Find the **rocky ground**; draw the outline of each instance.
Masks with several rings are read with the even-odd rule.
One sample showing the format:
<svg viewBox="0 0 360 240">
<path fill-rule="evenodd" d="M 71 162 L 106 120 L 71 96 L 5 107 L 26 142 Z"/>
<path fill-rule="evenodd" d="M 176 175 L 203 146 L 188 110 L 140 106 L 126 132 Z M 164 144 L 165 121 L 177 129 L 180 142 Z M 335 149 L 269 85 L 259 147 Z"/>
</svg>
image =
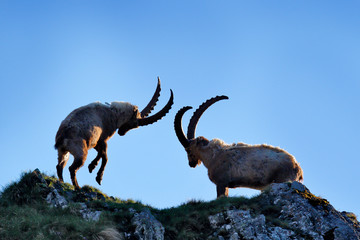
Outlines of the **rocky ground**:
<svg viewBox="0 0 360 240">
<path fill-rule="evenodd" d="M 90 222 L 106 222 L 109 227 L 104 227 L 100 232 L 92 235 L 92 239 L 228 239 L 259 239 L 263 240 L 272 239 L 305 239 L 328 240 L 332 239 L 341 240 L 347 239 L 352 240 L 360 239 L 360 226 L 354 214 L 347 212 L 337 212 L 327 200 L 315 196 L 305 186 L 298 182 L 288 183 L 272 184 L 258 196 L 252 199 L 238 198 L 219 199 L 209 203 L 201 202 L 190 202 L 175 208 L 160 210 L 140 204 L 127 204 L 113 197 L 109 197 L 97 190 L 88 186 L 83 187 L 82 191 L 74 191 L 70 185 L 57 182 L 55 178 L 46 176 L 35 170 L 31 175 L 31 184 L 41 190 L 31 191 L 41 196 L 45 203 L 52 208 L 65 209 L 75 205 L 75 214 Z M 68 239 L 60 232 L 48 234 L 55 234 L 57 239 Z M 7 231 L 0 225 L 0 239 L 2 231 Z M 107 222 L 112 221 L 110 226 Z"/>
<path fill-rule="evenodd" d="M 265 215 L 262 214 L 256 215 L 251 214 L 251 210 L 230 209 L 208 217 L 211 225 L 215 231 L 213 235 L 219 239 L 260 239 L 264 240 L 277 239 L 314 239 L 318 240 L 337 239 L 360 239 L 360 228 L 355 216 L 351 213 L 344 212 L 340 213 L 333 208 L 327 200 L 316 197 L 303 185 L 297 182 L 290 184 L 286 183 L 272 184 L 267 191 L 263 193 L 264 203 L 279 208 L 279 214 L 276 218 L 283 223 L 278 226 L 273 226 L 267 223 Z"/>
</svg>

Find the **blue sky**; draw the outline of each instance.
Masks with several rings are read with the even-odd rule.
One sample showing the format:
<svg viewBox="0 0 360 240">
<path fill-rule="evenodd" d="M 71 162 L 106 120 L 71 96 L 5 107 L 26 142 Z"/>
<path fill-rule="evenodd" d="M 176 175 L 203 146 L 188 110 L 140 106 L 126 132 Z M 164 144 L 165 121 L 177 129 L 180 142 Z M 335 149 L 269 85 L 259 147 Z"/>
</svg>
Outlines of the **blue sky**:
<svg viewBox="0 0 360 240">
<path fill-rule="evenodd" d="M 211 200 L 216 197 L 215 185 L 208 179 L 206 170 L 203 165 L 193 169 L 188 166 L 186 154 L 176 137 L 173 128 L 173 120 L 177 110 L 186 105 L 196 107 L 210 97 L 225 94 L 231 99 L 213 105 L 202 117 L 197 128 L 197 136 L 221 139 L 228 143 L 241 142 L 252 144 L 266 143 L 283 148 L 294 155 L 304 170 L 304 184 L 316 195 L 326 198 L 339 210 L 351 211 L 360 216 L 359 189 L 360 158 L 358 154 L 360 111 L 360 29 L 359 1 L 125 1 L 0 1 L 0 70 L 1 90 L 0 147 L 2 155 L 0 161 L 0 188 L 18 179 L 21 172 L 38 168 L 48 174 L 55 174 L 57 154 L 53 147 L 55 135 L 60 123 L 73 109 L 92 102 L 128 101 L 142 108 L 146 106 L 155 89 L 157 75 L 162 81 L 162 92 L 156 111 L 163 107 L 170 95 L 170 89 L 174 90 L 175 102 L 171 111 L 165 118 L 155 124 L 130 131 L 123 138 L 116 134 L 108 143 L 108 162 L 101 187 L 95 182 L 96 172 L 88 173 L 87 166 L 96 155 L 95 149 L 90 151 L 86 165 L 78 171 L 79 184 L 96 186 L 106 193 L 124 199 L 132 198 L 159 208 L 176 206 L 191 199 Z M 230 190 L 230 196 L 252 196 L 259 191 L 242 188 Z M 64 172 L 64 181 L 71 182 L 67 167 L 72 163 L 71 158 Z M 188 123 L 191 113 L 184 115 L 184 124 Z"/>
</svg>

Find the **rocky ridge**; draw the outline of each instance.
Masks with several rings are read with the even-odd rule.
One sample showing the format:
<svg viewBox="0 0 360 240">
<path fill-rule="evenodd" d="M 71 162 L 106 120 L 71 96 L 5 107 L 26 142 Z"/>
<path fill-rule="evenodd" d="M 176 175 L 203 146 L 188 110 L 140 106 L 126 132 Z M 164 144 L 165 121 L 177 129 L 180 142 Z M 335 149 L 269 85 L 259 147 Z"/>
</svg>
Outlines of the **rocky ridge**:
<svg viewBox="0 0 360 240">
<path fill-rule="evenodd" d="M 77 213 L 87 220 L 96 222 L 109 212 L 120 213 L 127 218 L 118 217 L 112 228 L 105 229 L 92 237 L 95 239 L 217 239 L 221 240 L 230 239 L 259 239 L 263 240 L 278 239 L 282 240 L 291 239 L 339 240 L 348 239 L 353 240 L 360 239 L 360 226 L 354 214 L 347 212 L 338 212 L 327 200 L 315 196 L 302 184 L 297 182 L 272 184 L 256 198 L 247 200 L 227 199 L 214 200 L 219 210 L 210 211 L 214 203 L 190 202 L 181 207 L 192 207 L 187 216 L 172 225 L 172 218 L 179 218 L 177 208 L 173 208 L 169 210 L 159 210 L 146 206 L 139 208 L 123 208 L 121 204 L 113 204 L 117 200 L 87 186 L 80 191 L 74 191 L 67 185 L 61 184 L 53 179 L 43 175 L 38 169 L 31 173 L 33 184 L 41 188 L 41 192 L 46 203 L 54 208 L 65 209 L 75 204 Z M 202 213 L 195 213 L 198 207 Z M 193 223 L 187 225 L 188 221 Z M 61 236 L 61 232 L 56 234 Z"/>
</svg>

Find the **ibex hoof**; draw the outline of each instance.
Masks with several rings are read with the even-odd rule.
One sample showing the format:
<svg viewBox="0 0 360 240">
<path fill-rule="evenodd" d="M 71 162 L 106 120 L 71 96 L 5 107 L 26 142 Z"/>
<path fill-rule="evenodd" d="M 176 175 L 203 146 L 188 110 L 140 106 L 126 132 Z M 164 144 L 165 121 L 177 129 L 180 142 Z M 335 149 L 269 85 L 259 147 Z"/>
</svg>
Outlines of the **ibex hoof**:
<svg viewBox="0 0 360 240">
<path fill-rule="evenodd" d="M 96 179 L 97 183 L 100 185 L 101 185 L 102 179 L 101 177 L 97 176 Z"/>
<path fill-rule="evenodd" d="M 89 164 L 88 167 L 90 173 L 92 173 L 92 172 L 94 169 L 96 167 L 91 164 Z"/>
<path fill-rule="evenodd" d="M 73 183 L 74 190 L 76 191 L 81 189 L 79 185 L 77 183 Z"/>
</svg>

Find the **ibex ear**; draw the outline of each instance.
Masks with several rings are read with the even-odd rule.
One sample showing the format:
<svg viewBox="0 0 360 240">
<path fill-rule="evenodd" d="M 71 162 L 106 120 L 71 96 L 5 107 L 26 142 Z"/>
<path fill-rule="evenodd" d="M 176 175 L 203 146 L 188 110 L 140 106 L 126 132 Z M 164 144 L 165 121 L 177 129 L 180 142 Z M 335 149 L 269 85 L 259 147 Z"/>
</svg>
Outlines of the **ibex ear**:
<svg viewBox="0 0 360 240">
<path fill-rule="evenodd" d="M 203 147 L 207 146 L 210 142 L 207 138 L 201 136 L 197 138 L 197 143 L 195 143 L 199 146 L 202 146 Z"/>
<path fill-rule="evenodd" d="M 134 119 L 138 119 L 139 117 L 137 116 L 140 116 L 138 109 L 139 108 L 134 108 L 133 113 L 132 119 L 133 118 Z"/>
</svg>

